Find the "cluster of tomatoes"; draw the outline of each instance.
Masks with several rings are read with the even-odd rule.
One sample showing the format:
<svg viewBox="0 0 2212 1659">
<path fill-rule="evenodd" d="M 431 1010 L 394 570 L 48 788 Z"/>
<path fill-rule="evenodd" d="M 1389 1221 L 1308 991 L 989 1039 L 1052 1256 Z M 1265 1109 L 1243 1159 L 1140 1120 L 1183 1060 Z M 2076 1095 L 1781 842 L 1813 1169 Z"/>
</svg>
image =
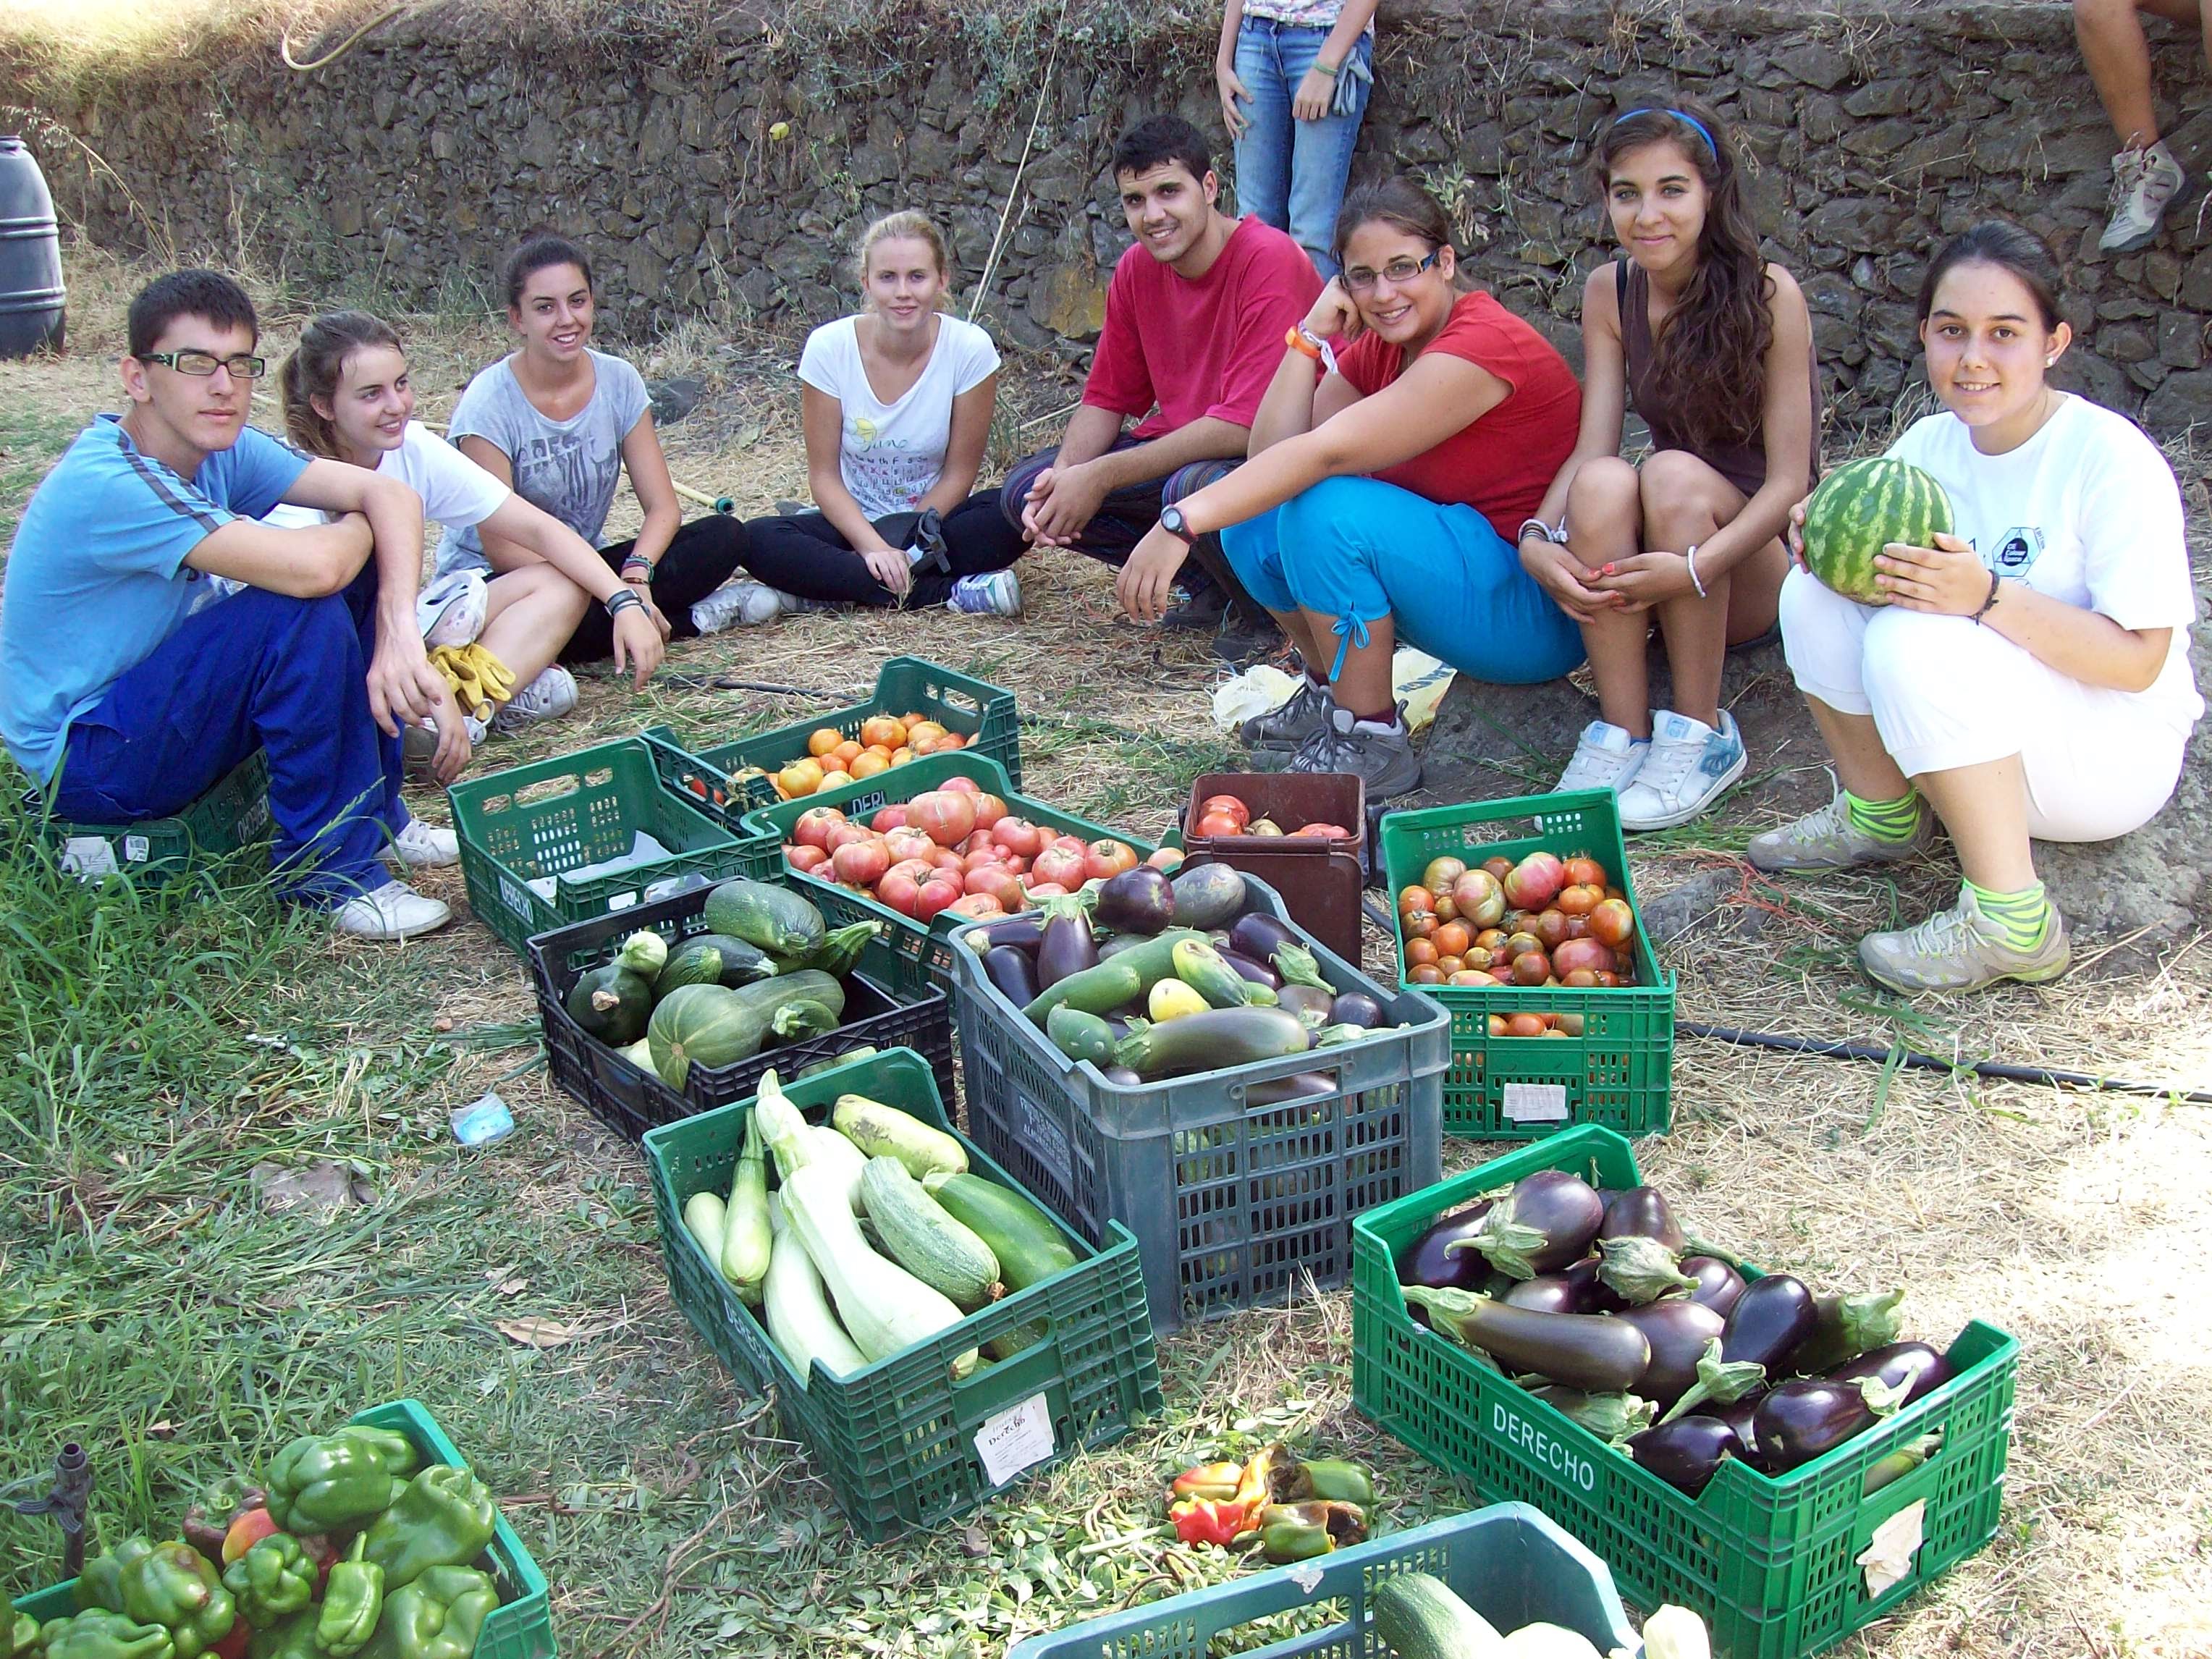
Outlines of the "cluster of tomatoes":
<svg viewBox="0 0 2212 1659">
<path fill-rule="evenodd" d="M 863 720 L 854 738 L 833 727 L 817 728 L 808 736 L 808 752 L 771 771 L 764 768 L 750 769 L 733 778 L 733 783 L 746 776 L 766 777 L 782 799 L 802 798 L 879 774 L 927 755 L 965 747 L 965 738 L 916 712 L 903 716 L 876 715 Z"/>
<path fill-rule="evenodd" d="M 1350 839 L 1350 833 L 1345 827 L 1326 823 L 1308 823 L 1288 831 L 1268 817 L 1254 817 L 1246 802 L 1233 794 L 1222 793 L 1206 797 L 1200 804 L 1198 816 L 1193 822 L 1189 833 L 1202 837 L 1249 836 L 1268 837 L 1305 837 Z"/>
<path fill-rule="evenodd" d="M 1139 854 L 1128 843 L 1110 838 L 1085 842 L 1011 814 L 1006 802 L 963 775 L 900 804 L 885 805 L 862 823 L 827 805 L 808 809 L 799 816 L 782 852 L 789 867 L 866 894 L 899 914 L 926 923 L 945 912 L 978 920 L 1013 914 L 1046 898 L 1073 892 L 1089 880 L 1107 878 L 1139 866 Z M 1179 861 L 1181 854 L 1164 850 L 1150 860 L 1166 868 Z"/>
<path fill-rule="evenodd" d="M 1633 983 L 1635 917 L 1624 895 L 1595 859 L 1534 852 L 1516 862 L 1499 855 L 1475 867 L 1455 857 L 1440 857 L 1429 863 L 1419 883 L 1402 889 L 1398 898 L 1405 977 L 1423 985 L 1606 988 Z M 1540 1035 L 1560 1029 L 1547 1015 L 1509 1016 L 1507 1022 L 1538 1020 L 1546 1030 L 1494 1030 L 1492 1035 Z"/>
</svg>

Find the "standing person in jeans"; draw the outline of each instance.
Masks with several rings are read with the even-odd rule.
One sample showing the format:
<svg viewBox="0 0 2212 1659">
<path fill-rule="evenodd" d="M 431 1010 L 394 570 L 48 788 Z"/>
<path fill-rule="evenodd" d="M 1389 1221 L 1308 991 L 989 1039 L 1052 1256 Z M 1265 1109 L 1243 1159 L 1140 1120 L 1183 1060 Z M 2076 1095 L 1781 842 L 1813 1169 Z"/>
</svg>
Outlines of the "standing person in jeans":
<svg viewBox="0 0 2212 1659">
<path fill-rule="evenodd" d="M 2207 61 L 2212 61 L 2212 8 L 2200 0 L 2073 0 L 2074 18 L 2081 55 L 2122 149 L 2112 161 L 2112 216 L 2099 244 L 2103 252 L 2116 253 L 2141 249 L 2154 240 L 2161 217 L 2186 184 L 2186 172 L 2162 140 L 2155 111 L 2149 51 L 2139 14 L 2147 13 L 2202 30 Z"/>
<path fill-rule="evenodd" d="M 969 613 L 1018 615 L 1021 592 L 1010 567 L 1025 549 L 1019 532 L 999 510 L 997 490 L 973 494 L 992 419 L 1000 357 L 987 331 L 939 309 L 950 275 L 945 245 L 939 229 L 921 212 L 902 211 L 875 221 L 862 235 L 856 258 L 869 309 L 813 330 L 799 363 L 810 484 L 817 512 L 759 519 L 748 524 L 747 570 L 794 611 L 808 602 L 904 607 L 941 605 Z"/>
<path fill-rule="evenodd" d="M 1237 199 L 1243 210 L 1289 234 L 1304 249 L 1324 279 L 1339 268 L 1330 247 L 1362 118 L 1371 94 L 1375 0 L 1226 0 L 1215 71 L 1224 125 L 1235 146 Z"/>
<path fill-rule="evenodd" d="M 1112 161 L 1127 223 L 1138 242 L 1120 258 L 1109 285 L 1103 327 L 1081 402 L 1058 447 L 1015 466 L 1001 490 L 1002 510 L 1033 544 L 1069 547 L 1119 568 L 1169 505 L 1224 474 L 1245 455 L 1252 426 L 1283 349 L 1283 337 L 1304 314 L 1322 287 L 1312 264 L 1288 235 L 1251 217 L 1234 220 L 1218 210 L 1218 183 L 1202 135 L 1181 118 L 1157 115 L 1133 125 L 1117 140 Z M 1215 538 L 1205 538 L 1193 555 L 1217 586 L 1185 585 L 1190 602 L 1169 619 L 1178 625 L 1213 628 L 1224 619 L 1234 581 Z M 1259 608 L 1237 595 L 1251 617 Z"/>
</svg>

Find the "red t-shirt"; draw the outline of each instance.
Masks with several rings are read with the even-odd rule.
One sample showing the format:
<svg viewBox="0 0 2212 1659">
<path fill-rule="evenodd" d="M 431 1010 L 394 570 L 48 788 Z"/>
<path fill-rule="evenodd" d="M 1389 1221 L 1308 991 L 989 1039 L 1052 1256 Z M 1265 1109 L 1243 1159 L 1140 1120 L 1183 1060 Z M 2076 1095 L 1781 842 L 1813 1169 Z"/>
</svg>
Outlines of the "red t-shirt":
<svg viewBox="0 0 2212 1659">
<path fill-rule="evenodd" d="M 1139 245 L 1124 252 L 1110 280 L 1102 332 L 1084 392 L 1085 404 L 1143 419 L 1133 435 L 1154 439 L 1208 416 L 1249 427 L 1282 358 L 1284 336 L 1309 310 L 1322 286 L 1308 255 L 1285 234 L 1249 216 L 1240 222 L 1211 267 L 1196 281 L 1182 277 Z"/>
<path fill-rule="evenodd" d="M 1504 381 L 1512 390 L 1500 404 L 1421 454 L 1372 475 L 1437 502 L 1474 506 L 1510 543 L 1538 505 L 1576 443 L 1580 416 L 1580 387 L 1566 362 L 1540 333 L 1482 290 L 1458 297 L 1444 326 L 1424 350 L 1461 356 Z M 1401 349 L 1368 332 L 1336 354 L 1338 372 L 1364 397 L 1393 384 L 1404 369 Z"/>
</svg>

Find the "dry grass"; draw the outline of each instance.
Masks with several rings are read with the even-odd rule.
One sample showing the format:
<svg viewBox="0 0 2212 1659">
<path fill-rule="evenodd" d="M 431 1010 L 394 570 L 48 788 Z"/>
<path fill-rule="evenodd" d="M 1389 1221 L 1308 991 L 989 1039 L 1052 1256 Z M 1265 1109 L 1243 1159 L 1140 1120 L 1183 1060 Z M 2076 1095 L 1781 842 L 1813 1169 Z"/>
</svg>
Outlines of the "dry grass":
<svg viewBox="0 0 2212 1659">
<path fill-rule="evenodd" d="M 2212 1370 L 2192 1325 L 2194 1268 L 2212 1249 L 2212 1128 L 2201 1109 L 1792 1057 L 1683 1038 L 1676 1047 L 1674 1132 L 1639 1148 L 1650 1176 L 1676 1192 L 1701 1232 L 1826 1286 L 1910 1285 L 1912 1331 L 1940 1340 L 1977 1316 L 2020 1338 L 2023 1359 L 2008 1505 L 1996 1544 L 1840 1652 L 1852 1656 L 2171 1659 L 2212 1653 Z M 760 1650 L 799 1654 L 996 1651 L 1004 1639 L 1229 1571 L 1161 1544 L 1150 1496 L 1160 1474 L 1246 1435 L 1281 1431 L 1377 1462 L 1399 1525 L 1463 1504 L 1468 1495 L 1362 1421 L 1349 1407 L 1349 1296 L 1339 1291 L 1185 1333 L 1160 1345 L 1170 1412 L 1123 1443 L 1020 1489 L 966 1527 L 856 1553 L 844 1535 L 799 1536 L 790 1516 L 822 1501 L 808 1462 L 750 1402 L 729 1396 L 729 1431 L 711 1446 L 645 1443 L 602 1480 L 538 1498 L 550 1527 L 576 1506 L 696 1501 L 705 1527 L 672 1572 L 677 1589 L 655 1619 L 618 1638 L 652 1596 L 614 1594 L 581 1555 L 554 1563 L 562 1645 L 580 1654 Z M 951 617 L 805 617 L 686 646 L 642 697 L 594 676 L 574 720 L 491 746 L 478 764 L 495 768 L 665 720 L 705 738 L 803 716 L 817 700 L 712 690 L 717 674 L 810 688 L 845 702 L 890 653 L 912 652 L 974 671 L 1019 693 L 1031 793 L 1143 833 L 1162 827 L 1191 772 L 1223 757 L 1204 705 L 1212 665 L 1199 647 L 1114 623 L 1105 572 L 1057 554 L 1024 562 L 1029 612 L 1018 624 Z M 2200 939 L 2147 956 L 2121 950 L 2052 987 L 1909 1006 L 1875 996 L 1846 965 L 1850 943 L 1891 908 L 1915 916 L 1944 896 L 1949 878 L 1931 866 L 1890 881 L 1846 877 L 1776 889 L 1748 879 L 1674 955 L 1685 1017 L 1829 1037 L 1883 1031 L 1925 1050 L 2025 1060 L 2203 1088 L 2212 1079 L 2212 947 Z M 677 476 L 757 510 L 802 488 L 788 341 L 676 337 L 645 369 L 705 379 L 702 410 L 667 434 Z M 456 1063 L 453 1099 L 494 1083 L 551 1146 L 533 1198 L 555 1210 L 582 1202 L 615 1170 L 640 1178 L 630 1155 L 513 1049 L 474 1050 Z M 109 404 L 116 316 L 129 273 L 81 253 L 72 256 L 76 350 L 64 361 L 0 367 L 0 399 L 79 418 Z M 702 1363 L 645 1254 L 620 1302 L 569 1316 L 617 1322 L 608 1336 L 544 1360 L 568 1377 L 639 1379 Z M 532 1001 L 513 960 L 472 921 L 409 948 L 404 960 L 459 1026 L 528 1020 Z M 501 348 L 493 328 L 416 321 L 407 327 L 428 414 L 441 412 L 470 370 Z M 1657 887 L 1707 867 L 1740 869 L 1741 823 L 1638 854 L 1638 878 Z M 961 1598 L 979 1571 L 1032 1588 L 980 1616 Z M 611 1419 L 639 1408 L 611 1379 L 586 1394 Z M 1041 380 L 1015 388 L 1028 410 L 1064 402 L 1063 388 Z M 362 973 L 392 958 L 359 945 L 340 948 Z M 1447 1164 L 1464 1168 L 1492 1149 L 1449 1143 Z M 424 884 L 459 904 L 457 872 Z"/>
</svg>

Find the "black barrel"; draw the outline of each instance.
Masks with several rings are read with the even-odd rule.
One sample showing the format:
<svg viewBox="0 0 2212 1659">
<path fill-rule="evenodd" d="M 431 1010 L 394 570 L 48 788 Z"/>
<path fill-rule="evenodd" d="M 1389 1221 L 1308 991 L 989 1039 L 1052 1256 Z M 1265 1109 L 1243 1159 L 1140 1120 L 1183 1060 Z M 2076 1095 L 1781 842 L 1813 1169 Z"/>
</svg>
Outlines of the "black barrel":
<svg viewBox="0 0 2212 1659">
<path fill-rule="evenodd" d="M 37 162 L 17 135 L 0 135 L 0 357 L 20 358 L 43 349 L 60 349 L 64 340 L 65 306 L 57 222 L 51 194 Z"/>
</svg>

